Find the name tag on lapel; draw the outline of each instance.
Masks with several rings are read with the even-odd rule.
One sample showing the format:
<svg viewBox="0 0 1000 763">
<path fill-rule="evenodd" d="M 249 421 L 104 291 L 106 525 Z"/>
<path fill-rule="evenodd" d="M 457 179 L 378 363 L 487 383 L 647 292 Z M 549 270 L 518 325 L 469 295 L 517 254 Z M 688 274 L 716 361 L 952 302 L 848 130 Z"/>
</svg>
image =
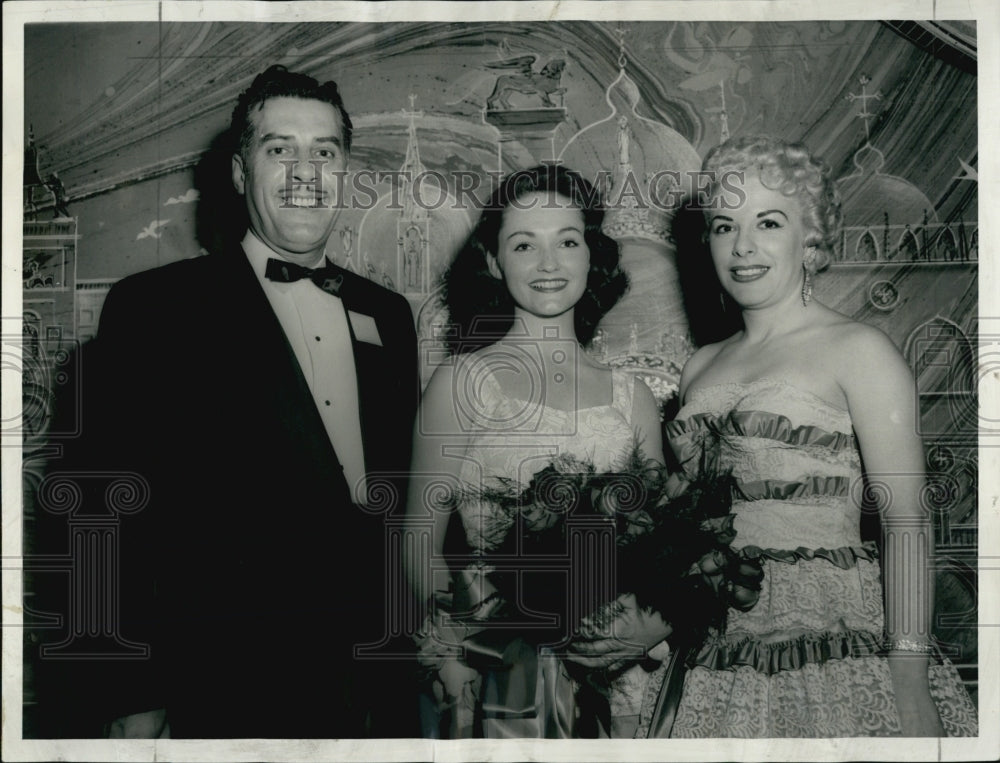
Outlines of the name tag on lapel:
<svg viewBox="0 0 1000 763">
<path fill-rule="evenodd" d="M 379 346 L 383 346 L 378 330 L 375 319 L 371 316 L 348 310 L 348 315 L 355 338 L 359 341 Z"/>
</svg>

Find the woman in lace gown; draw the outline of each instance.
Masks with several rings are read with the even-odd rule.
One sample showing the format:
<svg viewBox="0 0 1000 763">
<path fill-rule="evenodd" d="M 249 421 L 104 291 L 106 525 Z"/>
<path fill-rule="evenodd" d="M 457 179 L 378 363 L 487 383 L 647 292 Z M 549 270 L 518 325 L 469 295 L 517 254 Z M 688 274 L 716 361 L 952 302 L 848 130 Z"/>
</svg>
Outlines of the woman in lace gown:
<svg viewBox="0 0 1000 763">
<path fill-rule="evenodd" d="M 686 363 L 680 389 L 682 408 L 667 428 L 668 442 L 690 475 L 709 453 L 737 479 L 735 544 L 745 556 L 762 560 L 765 576 L 759 604 L 748 612 L 730 611 L 725 635 L 714 634 L 702 648 L 687 676 L 672 735 L 680 737 L 838 737 L 880 735 L 931 736 L 976 734 L 975 710 L 950 663 L 938 665 L 931 635 L 933 535 L 923 497 L 924 458 L 915 422 L 915 383 L 903 358 L 885 334 L 829 309 L 811 297 L 813 274 L 823 265 L 839 234 L 839 200 L 827 168 L 799 145 L 764 137 L 733 139 L 710 152 L 704 164 L 716 182 L 706 214 L 708 246 L 723 289 L 741 311 L 744 328 L 726 340 L 702 348 Z M 883 556 L 859 534 L 865 471 L 869 499 L 878 499 L 883 535 Z"/>
<path fill-rule="evenodd" d="M 638 445 L 648 459 L 663 461 L 658 409 L 649 388 L 626 373 L 599 364 L 583 351 L 601 318 L 624 293 L 628 282 L 620 268 L 617 244 L 599 232 L 603 214 L 597 193 L 579 175 L 557 165 L 516 172 L 502 183 L 487 204 L 468 244 L 458 255 L 445 280 L 445 300 L 457 331 L 448 338 L 450 358 L 437 369 L 426 390 L 417 423 L 408 516 L 411 539 L 425 531 L 423 552 L 415 539 L 405 559 L 418 603 L 428 602 L 435 592 L 451 587 L 450 611 L 465 613 L 463 624 L 449 628 L 439 610 L 434 616 L 435 634 L 422 633 L 421 651 L 426 654 L 429 642 L 457 645 L 447 659 L 431 660 L 436 704 L 428 697 L 423 722 L 427 736 L 550 736 L 568 732 L 548 728 L 536 701 L 542 679 L 532 671 L 533 659 L 516 660 L 516 651 L 563 640 L 586 612 L 591 591 L 565 589 L 540 561 L 512 544 L 521 522 L 531 531 L 554 518 L 545 512 L 511 512 L 489 497 L 490 491 L 509 492 L 527 488 L 534 474 L 569 460 L 590 465 L 599 473 L 623 467 Z M 611 691 L 612 713 L 624 727 L 634 726 L 650 674 L 638 666 Z M 670 632 L 659 616 L 632 609 L 628 616 L 635 635 L 654 645 Z M 446 554 L 446 536 L 456 572 L 453 583 L 443 564 L 431 565 Z M 438 729 L 443 708 L 451 728 Z"/>
</svg>

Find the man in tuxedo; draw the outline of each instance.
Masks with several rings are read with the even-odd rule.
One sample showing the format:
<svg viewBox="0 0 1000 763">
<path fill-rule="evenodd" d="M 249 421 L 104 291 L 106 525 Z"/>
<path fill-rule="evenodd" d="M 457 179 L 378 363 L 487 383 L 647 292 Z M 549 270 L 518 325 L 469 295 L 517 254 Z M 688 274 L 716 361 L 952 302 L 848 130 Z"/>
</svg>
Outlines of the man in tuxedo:
<svg viewBox="0 0 1000 763">
<path fill-rule="evenodd" d="M 111 736 L 236 737 L 350 737 L 415 735 L 416 707 L 410 704 L 407 663 L 367 659 L 357 648 L 385 641 L 388 583 L 385 520 L 401 507 L 419 386 L 414 325 L 407 301 L 394 292 L 325 261 L 323 249 L 336 221 L 353 129 L 336 84 L 271 66 L 241 95 L 233 116 L 232 135 L 240 140 L 232 159 L 232 183 L 245 200 L 250 226 L 241 242 L 219 252 L 131 276 L 117 283 L 106 298 L 97 338 L 84 366 L 84 436 L 97 429 L 100 442 L 86 456 L 90 470 L 139 474 L 148 485 L 148 505 L 119 523 L 119 636 L 150 647 L 149 660 L 95 663 L 86 690 L 112 720 Z"/>
</svg>

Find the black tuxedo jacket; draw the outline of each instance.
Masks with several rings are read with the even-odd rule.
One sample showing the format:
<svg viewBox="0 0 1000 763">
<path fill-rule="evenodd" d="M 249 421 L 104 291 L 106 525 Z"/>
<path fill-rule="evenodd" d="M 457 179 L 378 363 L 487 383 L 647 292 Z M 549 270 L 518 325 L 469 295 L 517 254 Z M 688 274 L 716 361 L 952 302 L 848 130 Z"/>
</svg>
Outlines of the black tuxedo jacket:
<svg viewBox="0 0 1000 763">
<path fill-rule="evenodd" d="M 96 341 L 84 357 L 83 460 L 94 470 L 135 472 L 148 483 L 149 505 L 120 521 L 120 637 L 151 645 L 150 660 L 104 665 L 91 690 L 105 713 L 115 716 L 166 706 L 174 737 L 347 737 L 409 735 L 417 712 L 404 701 L 407 666 L 355 659 L 354 646 L 384 640 L 387 602 L 385 517 L 401 514 L 419 384 L 414 324 L 405 298 L 345 270 L 341 298 L 346 309 L 374 317 L 383 346 L 353 340 L 368 482 L 380 474 L 379 510 L 364 510 L 352 503 L 344 475 L 293 352 L 241 248 L 184 261 L 122 279 L 107 296 Z"/>
</svg>

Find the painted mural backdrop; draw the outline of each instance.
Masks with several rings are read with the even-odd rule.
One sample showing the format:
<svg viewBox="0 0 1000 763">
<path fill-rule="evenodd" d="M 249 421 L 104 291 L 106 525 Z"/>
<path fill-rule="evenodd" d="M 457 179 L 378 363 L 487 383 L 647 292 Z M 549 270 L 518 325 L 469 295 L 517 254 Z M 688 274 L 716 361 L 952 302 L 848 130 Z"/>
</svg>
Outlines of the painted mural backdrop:
<svg viewBox="0 0 1000 763">
<path fill-rule="evenodd" d="M 903 350 L 918 379 L 938 544 L 942 558 L 939 634 L 971 683 L 975 680 L 976 437 L 978 222 L 976 29 L 964 22 L 650 22 L 621 24 L 581 21 L 553 23 L 76 24 L 28 26 L 25 37 L 25 136 L 30 135 L 25 172 L 25 342 L 33 345 L 40 386 L 33 393 L 34 429 L 44 424 L 49 380 L 66 342 L 91 337 L 106 289 L 119 277 L 183 258 L 203 255 L 242 222 L 228 182 L 229 158 L 218 142 L 238 93 L 268 64 L 279 63 L 339 83 L 355 126 L 350 182 L 359 203 L 343 212 L 326 251 L 332 260 L 407 296 L 424 343 L 424 378 L 433 370 L 447 318 L 437 299 L 438 280 L 477 218 L 476 202 L 485 199 L 499 175 L 546 161 L 561 161 L 602 185 L 611 203 L 605 231 L 620 242 L 632 291 L 605 319 L 591 349 L 597 357 L 645 377 L 669 411 L 681 368 L 696 345 L 722 326 L 716 292 L 689 282 L 701 267 L 699 246 L 680 235 L 674 213 L 706 151 L 726 137 L 762 132 L 802 141 L 833 165 L 844 201 L 846 227 L 834 263 L 816 284 L 817 295 L 834 308 L 886 331 Z"/>
</svg>

